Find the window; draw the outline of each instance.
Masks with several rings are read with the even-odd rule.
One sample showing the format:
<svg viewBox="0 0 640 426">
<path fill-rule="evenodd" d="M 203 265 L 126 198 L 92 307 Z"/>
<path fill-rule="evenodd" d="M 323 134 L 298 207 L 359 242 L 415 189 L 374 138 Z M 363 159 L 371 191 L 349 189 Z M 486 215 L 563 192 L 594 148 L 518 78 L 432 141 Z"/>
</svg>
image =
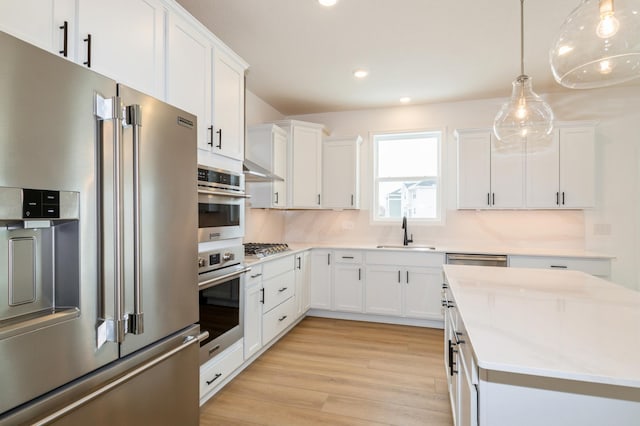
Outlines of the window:
<svg viewBox="0 0 640 426">
<path fill-rule="evenodd" d="M 409 218 L 427 221 L 440 221 L 440 158 L 441 132 L 429 131 L 431 132 L 414 132 L 374 134 L 373 138 L 374 160 L 374 178 L 373 217 L 374 221 L 396 221 L 405 216 Z"/>
</svg>

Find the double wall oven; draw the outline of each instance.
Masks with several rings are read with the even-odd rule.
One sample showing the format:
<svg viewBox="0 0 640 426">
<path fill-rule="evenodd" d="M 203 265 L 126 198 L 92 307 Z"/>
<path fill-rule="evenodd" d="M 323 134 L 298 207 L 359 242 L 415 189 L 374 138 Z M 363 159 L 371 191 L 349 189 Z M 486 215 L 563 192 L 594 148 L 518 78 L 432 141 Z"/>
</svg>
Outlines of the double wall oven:
<svg viewBox="0 0 640 426">
<path fill-rule="evenodd" d="M 245 201 L 244 175 L 223 170 L 200 166 L 198 166 L 198 238 L 200 243 L 204 242 L 240 238 L 244 237 L 244 223 Z"/>
<path fill-rule="evenodd" d="M 198 259 L 199 287 L 199 323 L 202 331 L 208 331 L 209 337 L 200 343 L 200 362 L 203 364 L 243 337 L 243 305 L 244 274 L 250 269 L 244 265 L 244 249 L 241 239 L 244 235 L 244 213 L 245 205 L 244 178 L 243 174 L 202 166 L 198 166 L 198 213 L 200 249 Z"/>
</svg>

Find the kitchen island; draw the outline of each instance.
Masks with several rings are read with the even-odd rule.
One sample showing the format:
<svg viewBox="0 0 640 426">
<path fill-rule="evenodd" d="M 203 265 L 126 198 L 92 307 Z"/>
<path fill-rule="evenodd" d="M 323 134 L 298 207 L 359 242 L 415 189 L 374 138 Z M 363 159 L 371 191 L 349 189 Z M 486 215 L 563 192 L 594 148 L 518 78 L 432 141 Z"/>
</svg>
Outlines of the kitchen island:
<svg viewBox="0 0 640 426">
<path fill-rule="evenodd" d="M 565 271 L 444 265 L 445 281 L 443 295 L 445 310 L 445 357 L 454 417 L 457 425 L 617 425 L 637 425 L 640 421 L 640 363 L 637 358 L 640 348 L 640 293 L 579 271 Z"/>
</svg>

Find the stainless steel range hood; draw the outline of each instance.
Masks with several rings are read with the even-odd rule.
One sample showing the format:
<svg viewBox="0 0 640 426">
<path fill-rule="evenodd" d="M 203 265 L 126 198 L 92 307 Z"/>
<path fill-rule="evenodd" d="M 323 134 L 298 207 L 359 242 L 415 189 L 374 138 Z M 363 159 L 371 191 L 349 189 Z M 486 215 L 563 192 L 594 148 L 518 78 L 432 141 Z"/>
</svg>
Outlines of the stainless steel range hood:
<svg viewBox="0 0 640 426">
<path fill-rule="evenodd" d="M 243 170 L 245 177 L 245 181 L 250 182 L 260 182 L 279 181 L 283 181 L 283 178 L 274 174 L 265 168 L 249 160 L 245 159 L 243 163 Z"/>
</svg>

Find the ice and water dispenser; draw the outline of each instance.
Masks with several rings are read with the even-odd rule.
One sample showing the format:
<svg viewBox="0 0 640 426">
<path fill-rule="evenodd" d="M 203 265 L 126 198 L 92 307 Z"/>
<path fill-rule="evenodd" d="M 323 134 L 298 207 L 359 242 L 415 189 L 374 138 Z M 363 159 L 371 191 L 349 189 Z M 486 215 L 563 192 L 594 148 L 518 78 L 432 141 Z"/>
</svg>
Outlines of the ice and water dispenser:
<svg viewBox="0 0 640 426">
<path fill-rule="evenodd" d="M 45 326 L 49 322 L 62 320 L 70 315 L 77 316 L 79 312 L 80 273 L 79 252 L 79 192 L 0 187 L 0 339 L 28 331 L 32 328 Z"/>
</svg>

